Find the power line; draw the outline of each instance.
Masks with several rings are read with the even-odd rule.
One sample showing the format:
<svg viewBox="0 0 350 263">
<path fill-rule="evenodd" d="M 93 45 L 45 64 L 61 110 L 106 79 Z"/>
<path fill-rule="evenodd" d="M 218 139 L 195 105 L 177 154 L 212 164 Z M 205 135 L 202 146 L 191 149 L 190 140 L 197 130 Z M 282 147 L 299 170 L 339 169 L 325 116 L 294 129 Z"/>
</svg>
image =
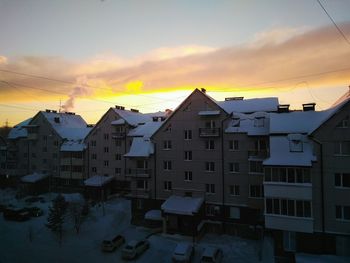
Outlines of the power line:
<svg viewBox="0 0 350 263">
<path fill-rule="evenodd" d="M 327 11 L 320 1 L 321 0 L 317 0 L 317 1 L 326 14 L 332 22 L 333 24 L 336 28 L 340 34 L 349 45 L 350 45 L 350 41 L 349 40 L 345 35 L 343 32 L 336 23 L 331 16 Z"/>
</svg>

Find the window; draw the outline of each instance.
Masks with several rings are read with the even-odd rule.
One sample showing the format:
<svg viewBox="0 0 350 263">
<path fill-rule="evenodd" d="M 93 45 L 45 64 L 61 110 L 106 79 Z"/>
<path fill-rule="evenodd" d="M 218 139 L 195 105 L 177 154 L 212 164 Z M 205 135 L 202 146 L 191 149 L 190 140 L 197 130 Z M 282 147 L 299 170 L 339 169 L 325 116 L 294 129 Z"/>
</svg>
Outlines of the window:
<svg viewBox="0 0 350 263">
<path fill-rule="evenodd" d="M 59 143 L 56 139 L 53 143 L 54 146 L 58 146 L 59 144 Z"/>
<path fill-rule="evenodd" d="M 164 150 L 168 150 L 172 148 L 172 142 L 169 140 L 165 140 L 167 141 L 163 141 L 163 148 Z"/>
<path fill-rule="evenodd" d="M 336 127 L 339 128 L 348 128 L 349 126 L 349 116 L 348 116 L 345 118 L 341 121 L 340 121 Z"/>
<path fill-rule="evenodd" d="M 238 207 L 230 207 L 230 218 L 235 219 L 240 219 L 240 208 Z"/>
<path fill-rule="evenodd" d="M 95 147 L 97 146 L 95 145 L 97 145 L 95 140 L 94 140 L 90 142 L 90 146 Z"/>
<path fill-rule="evenodd" d="M 92 159 L 96 160 L 97 158 L 97 154 L 96 153 L 92 153 L 91 155 L 91 159 Z"/>
<path fill-rule="evenodd" d="M 121 154 L 117 153 L 116 155 L 115 153 L 115 160 L 121 160 Z"/>
<path fill-rule="evenodd" d="M 104 136 L 104 140 L 108 140 L 109 138 L 109 134 L 105 133 Z"/>
<path fill-rule="evenodd" d="M 122 145 L 122 140 L 116 139 L 115 142 L 115 146 L 117 147 L 121 147 Z"/>
<path fill-rule="evenodd" d="M 232 173 L 238 173 L 240 169 L 239 168 L 239 163 L 235 163 L 237 162 L 233 163 L 229 163 L 229 172 Z"/>
<path fill-rule="evenodd" d="M 209 194 L 215 194 L 215 184 L 206 184 L 206 193 Z"/>
<path fill-rule="evenodd" d="M 240 194 L 240 186 L 238 185 L 230 185 L 229 187 L 230 191 L 230 195 L 235 196 L 239 196 Z"/>
<path fill-rule="evenodd" d="M 290 140 L 289 143 L 290 152 L 303 152 L 303 142 L 300 140 Z"/>
<path fill-rule="evenodd" d="M 80 165 L 73 165 L 72 168 L 72 172 L 82 173 L 81 172 L 83 171 L 83 167 Z"/>
<path fill-rule="evenodd" d="M 335 206 L 336 210 L 336 219 L 345 220 L 350 220 L 350 206 Z"/>
<path fill-rule="evenodd" d="M 58 158 L 58 154 L 57 153 L 53 153 L 52 155 L 54 159 L 57 159 Z"/>
<path fill-rule="evenodd" d="M 104 161 L 104 166 L 107 167 L 109 166 L 109 161 L 107 160 Z"/>
<path fill-rule="evenodd" d="M 342 141 L 340 142 L 335 142 L 334 145 L 334 154 L 337 155 L 350 155 L 350 141 Z"/>
<path fill-rule="evenodd" d="M 171 191 L 172 189 L 172 182 L 170 181 L 164 181 L 164 190 L 167 191 Z"/>
<path fill-rule="evenodd" d="M 311 177 L 310 170 L 309 168 L 281 167 L 282 168 L 274 167 L 266 167 L 265 170 L 265 182 L 272 182 L 293 183 L 311 183 Z"/>
<path fill-rule="evenodd" d="M 121 168 L 117 167 L 116 169 L 115 167 L 115 174 L 120 175 L 121 173 Z"/>
<path fill-rule="evenodd" d="M 205 128 L 211 128 L 211 129 L 216 127 L 216 124 L 214 120 L 208 120 L 210 121 L 206 121 L 205 124 Z"/>
<path fill-rule="evenodd" d="M 67 171 L 71 171 L 71 166 L 67 165 L 61 165 L 61 171 L 63 172 Z"/>
<path fill-rule="evenodd" d="M 189 161 L 193 160 L 192 159 L 192 151 L 185 151 L 185 153 L 184 160 Z"/>
<path fill-rule="evenodd" d="M 214 140 L 207 140 L 205 143 L 205 149 L 210 150 L 211 150 L 215 149 L 215 145 Z"/>
<path fill-rule="evenodd" d="M 267 146 L 267 141 L 264 139 L 257 139 L 256 141 L 255 139 L 254 146 L 256 151 L 266 151 L 268 147 Z"/>
<path fill-rule="evenodd" d="M 192 171 L 185 171 L 185 181 L 192 181 Z"/>
<path fill-rule="evenodd" d="M 163 165 L 164 170 L 172 170 L 172 162 L 170 161 L 165 161 L 164 160 Z"/>
<path fill-rule="evenodd" d="M 215 170 L 215 163 L 213 162 L 205 162 L 205 171 L 210 172 L 214 172 Z"/>
<path fill-rule="evenodd" d="M 219 216 L 220 214 L 220 206 L 208 204 L 205 209 L 206 211 L 206 216 Z"/>
<path fill-rule="evenodd" d="M 350 187 L 350 173 L 336 173 L 335 176 L 335 186 L 340 187 Z"/>
<path fill-rule="evenodd" d="M 254 127 L 264 127 L 264 125 L 265 117 L 255 117 L 254 122 Z"/>
<path fill-rule="evenodd" d="M 137 180 L 136 185 L 137 189 L 147 190 L 148 188 L 148 181 L 144 180 Z"/>
<path fill-rule="evenodd" d="M 138 169 L 148 169 L 148 161 L 146 160 L 137 160 L 137 161 L 136 165 Z"/>
<path fill-rule="evenodd" d="M 192 130 L 185 130 L 184 133 L 184 139 L 187 140 L 191 140 L 192 138 Z"/>
<path fill-rule="evenodd" d="M 289 216 L 304 217 L 310 218 L 312 214 L 311 209 L 311 203 L 310 201 L 300 200 L 292 200 L 272 198 L 267 198 L 266 201 L 266 213 L 269 214 L 273 214 Z"/>
<path fill-rule="evenodd" d="M 250 167 L 249 172 L 252 173 L 259 173 L 259 174 L 264 172 L 263 169 L 262 161 L 249 161 L 249 169 Z"/>
<path fill-rule="evenodd" d="M 92 172 L 96 173 L 97 171 L 97 167 L 92 167 Z"/>
<path fill-rule="evenodd" d="M 255 198 L 262 198 L 263 196 L 263 185 L 250 185 L 250 197 Z"/>
<path fill-rule="evenodd" d="M 109 148 L 108 147 L 104 147 L 104 152 L 107 153 L 109 152 Z"/>
<path fill-rule="evenodd" d="M 229 150 L 235 151 L 239 150 L 239 141 L 237 140 L 230 140 L 229 143 Z"/>
</svg>

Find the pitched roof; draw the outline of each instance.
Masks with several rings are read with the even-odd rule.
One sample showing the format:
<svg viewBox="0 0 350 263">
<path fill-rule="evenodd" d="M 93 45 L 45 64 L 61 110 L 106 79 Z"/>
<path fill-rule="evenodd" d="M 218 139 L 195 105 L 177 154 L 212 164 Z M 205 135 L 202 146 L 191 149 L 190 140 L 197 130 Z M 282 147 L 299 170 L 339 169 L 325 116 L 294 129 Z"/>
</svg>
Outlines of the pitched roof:
<svg viewBox="0 0 350 263">
<path fill-rule="evenodd" d="M 268 98 L 261 98 L 247 99 L 237 100 L 219 101 L 215 102 L 228 113 L 237 112 L 245 113 L 249 113 L 261 111 L 270 112 L 276 111 L 279 104 L 278 98 L 276 97 L 272 97 Z"/>
<path fill-rule="evenodd" d="M 84 139 L 89 132 L 93 128 L 87 126 L 87 124 L 83 118 L 79 115 L 64 113 L 49 112 L 41 111 L 41 113 L 47 120 L 51 125 L 54 130 L 64 139 L 73 140 L 79 140 Z"/>
<path fill-rule="evenodd" d="M 33 118 L 30 118 L 14 126 L 10 131 L 7 138 L 10 139 L 24 138 L 27 137 L 27 131 L 24 126 L 28 125 L 32 119 Z"/>
</svg>

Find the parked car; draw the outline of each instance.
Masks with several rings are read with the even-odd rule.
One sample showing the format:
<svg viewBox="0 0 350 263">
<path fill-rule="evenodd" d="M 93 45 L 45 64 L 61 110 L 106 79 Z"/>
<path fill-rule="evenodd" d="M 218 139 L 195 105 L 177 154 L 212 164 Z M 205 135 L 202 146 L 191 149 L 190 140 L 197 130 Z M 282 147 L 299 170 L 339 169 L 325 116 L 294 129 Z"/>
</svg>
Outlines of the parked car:
<svg viewBox="0 0 350 263">
<path fill-rule="evenodd" d="M 183 242 L 184 243 L 178 243 L 173 253 L 172 257 L 172 261 L 175 262 L 184 263 L 191 262 L 194 255 L 194 248 L 192 244 Z"/>
<path fill-rule="evenodd" d="M 106 239 L 102 241 L 101 248 L 102 251 L 110 252 L 113 251 L 120 246 L 125 243 L 125 239 L 122 235 L 118 235 L 110 239 Z"/>
<path fill-rule="evenodd" d="M 9 208 L 8 208 L 3 211 L 3 215 L 6 220 L 21 221 L 25 221 L 30 219 L 30 215 L 28 211 L 24 211 L 23 209 Z"/>
<path fill-rule="evenodd" d="M 133 240 L 129 242 L 128 243 L 123 249 L 122 252 L 122 258 L 125 259 L 133 259 L 140 255 L 146 250 L 148 249 L 150 245 L 148 240 Z"/>
<path fill-rule="evenodd" d="M 28 207 L 21 209 L 24 211 L 28 211 L 30 216 L 33 217 L 38 217 L 43 215 L 43 210 L 38 207 Z"/>
<path fill-rule="evenodd" d="M 201 257 L 200 262 L 204 262 L 217 263 L 221 262 L 223 257 L 223 252 L 220 248 L 212 247 L 205 247 L 204 251 Z"/>
</svg>

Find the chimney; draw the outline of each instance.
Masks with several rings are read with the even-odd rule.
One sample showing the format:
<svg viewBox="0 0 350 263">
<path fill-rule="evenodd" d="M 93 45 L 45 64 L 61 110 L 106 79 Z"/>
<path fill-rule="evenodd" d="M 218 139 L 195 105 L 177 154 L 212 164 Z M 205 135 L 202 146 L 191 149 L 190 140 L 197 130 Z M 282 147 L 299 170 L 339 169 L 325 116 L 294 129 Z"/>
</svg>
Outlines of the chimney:
<svg viewBox="0 0 350 263">
<path fill-rule="evenodd" d="M 139 110 L 135 109 L 132 109 L 131 107 L 131 112 L 139 113 Z"/>
<path fill-rule="evenodd" d="M 46 109 L 45 112 L 49 113 L 52 112 L 48 109 Z"/>
<path fill-rule="evenodd" d="M 282 104 L 278 105 L 277 113 L 278 112 L 279 113 L 285 113 L 289 112 L 289 106 L 291 105 L 287 104 Z"/>
<path fill-rule="evenodd" d="M 204 93 L 206 93 L 206 89 L 202 88 L 201 87 L 201 91 Z"/>
<path fill-rule="evenodd" d="M 303 108 L 303 111 L 315 111 L 315 107 L 316 103 L 305 103 L 307 104 L 302 104 Z"/>
</svg>

